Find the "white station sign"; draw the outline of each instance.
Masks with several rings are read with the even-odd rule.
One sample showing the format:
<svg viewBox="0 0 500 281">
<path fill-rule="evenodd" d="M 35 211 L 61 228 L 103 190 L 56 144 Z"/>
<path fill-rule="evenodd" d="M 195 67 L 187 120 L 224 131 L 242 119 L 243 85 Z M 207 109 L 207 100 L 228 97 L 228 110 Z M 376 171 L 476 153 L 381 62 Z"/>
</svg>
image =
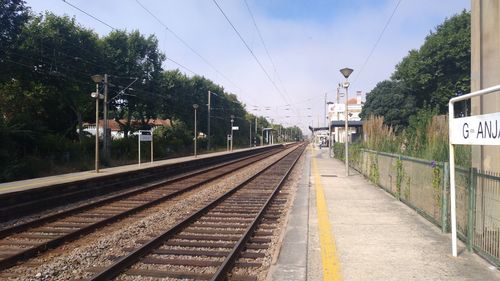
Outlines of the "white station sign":
<svg viewBox="0 0 500 281">
<path fill-rule="evenodd" d="M 144 130 L 140 130 L 139 133 L 139 140 L 142 141 L 147 142 L 152 141 L 152 136 L 151 131 L 147 130 L 149 131 Z"/>
<path fill-rule="evenodd" d="M 232 130 L 239 130 L 239 126 L 234 126 L 233 125 Z"/>
<path fill-rule="evenodd" d="M 500 145 L 500 112 L 488 114 L 459 118 L 453 118 L 452 121 L 451 140 L 452 144 L 486 145 Z"/>
</svg>

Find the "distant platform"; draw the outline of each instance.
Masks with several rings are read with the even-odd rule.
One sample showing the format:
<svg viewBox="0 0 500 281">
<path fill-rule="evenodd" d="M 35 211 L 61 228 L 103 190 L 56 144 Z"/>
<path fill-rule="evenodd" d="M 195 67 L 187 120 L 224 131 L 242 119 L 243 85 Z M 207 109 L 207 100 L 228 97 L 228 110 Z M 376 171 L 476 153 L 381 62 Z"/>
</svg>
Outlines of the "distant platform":
<svg viewBox="0 0 500 281">
<path fill-rule="evenodd" d="M 101 177 L 149 169 L 157 167 L 191 161 L 201 159 L 211 158 L 238 152 L 259 149 L 273 146 L 260 146 L 258 147 L 240 149 L 236 149 L 232 152 L 223 151 L 198 155 L 197 157 L 189 156 L 151 162 L 144 162 L 140 164 L 133 164 L 115 167 L 105 168 L 101 168 L 98 173 L 92 170 L 81 172 L 70 173 L 51 176 L 18 181 L 4 183 L 0 184 L 0 196 L 7 194 L 45 187 L 93 179 L 97 179 Z"/>
</svg>

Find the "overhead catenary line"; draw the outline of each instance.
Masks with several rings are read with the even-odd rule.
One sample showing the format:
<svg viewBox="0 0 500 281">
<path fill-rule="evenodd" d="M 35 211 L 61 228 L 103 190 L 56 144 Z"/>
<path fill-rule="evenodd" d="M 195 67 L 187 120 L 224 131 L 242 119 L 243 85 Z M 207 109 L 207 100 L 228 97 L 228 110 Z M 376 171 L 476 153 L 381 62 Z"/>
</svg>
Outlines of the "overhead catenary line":
<svg viewBox="0 0 500 281">
<path fill-rule="evenodd" d="M 109 27 L 114 30 L 116 30 L 117 29 L 103 21 L 89 13 L 74 5 L 66 0 L 61 0 L 65 3 L 76 9 L 81 12 L 92 18 Z"/>
<path fill-rule="evenodd" d="M 254 16 L 246 0 L 244 0 L 244 2 L 249 13 L 252 19 L 253 24 L 258 34 L 260 40 L 264 48 L 268 58 L 271 63 L 273 70 L 277 77 L 280 84 L 283 89 L 284 93 L 288 96 L 288 94 L 283 82 L 282 81 L 278 72 L 275 64 L 269 52 L 259 28 L 257 24 Z"/>
<path fill-rule="evenodd" d="M 357 80 L 360 76 L 368 62 L 381 39 L 386 30 L 389 25 L 399 6 L 402 1 L 403 0 L 399 0 L 396 5 L 386 23 L 380 34 L 377 39 L 372 48 L 370 52 L 359 71 L 356 73 L 356 77 L 354 78 L 352 83 L 355 84 Z"/>
<path fill-rule="evenodd" d="M 250 15 L 252 19 L 253 24 L 257 32 L 261 42 L 264 48 L 268 58 L 271 63 L 272 66 L 279 83 L 281 86 L 285 95 L 286 96 L 292 101 L 293 101 L 290 97 L 284 83 L 283 82 L 278 72 L 275 64 L 269 52 L 269 51 L 258 26 L 254 16 L 248 4 L 247 0 L 244 0 L 244 2 Z M 293 109 L 297 115 L 299 112 L 294 106 Z M 294 103 L 289 103 L 292 104 Z"/>
<path fill-rule="evenodd" d="M 287 104 L 288 103 L 289 103 L 287 99 L 283 94 L 269 74 L 265 69 L 260 61 L 247 43 L 231 21 L 223 10 L 217 2 L 216 0 L 213 0 L 214 5 L 215 4 L 226 20 L 230 25 L 234 31 L 235 31 L 239 38 L 245 46 L 266 76 L 271 83 Z"/>
<path fill-rule="evenodd" d="M 236 84 L 224 74 L 220 71 L 211 63 L 197 51 L 181 37 L 163 22 L 153 13 L 138 0 L 136 0 L 136 3 L 149 14 L 162 26 L 169 32 L 178 40 L 190 50 L 202 60 L 209 66 L 217 73 L 238 89 L 241 91 L 243 91 L 241 87 L 240 87 Z"/>
<path fill-rule="evenodd" d="M 118 30 L 117 29 L 105 22 L 96 17 L 89 13 L 74 5 L 70 3 L 66 0 L 62 0 L 63 2 L 80 11 L 90 17 L 109 27 L 114 30 Z M 170 58 L 166 57 L 166 59 L 170 61 L 184 69 L 196 75 L 200 76 L 202 76 L 197 73 L 193 71 L 187 67 Z"/>
</svg>

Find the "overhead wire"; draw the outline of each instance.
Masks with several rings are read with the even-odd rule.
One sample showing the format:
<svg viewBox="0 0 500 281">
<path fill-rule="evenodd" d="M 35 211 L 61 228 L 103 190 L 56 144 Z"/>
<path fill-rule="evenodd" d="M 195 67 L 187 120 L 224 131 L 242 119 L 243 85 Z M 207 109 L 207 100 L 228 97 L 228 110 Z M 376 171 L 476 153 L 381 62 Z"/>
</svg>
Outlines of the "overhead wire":
<svg viewBox="0 0 500 281">
<path fill-rule="evenodd" d="M 240 87 L 236 84 L 224 74 L 220 71 L 210 62 L 203 56 L 197 51 L 181 37 L 163 22 L 153 13 L 138 0 L 135 0 L 139 6 L 143 9 L 155 19 L 160 25 L 164 27 L 166 31 L 170 32 L 171 34 L 191 51 L 207 64 L 209 66 L 217 73 L 241 91 L 243 91 L 241 87 Z"/>
<path fill-rule="evenodd" d="M 285 93 L 288 97 L 288 95 L 287 91 L 282 81 L 278 72 L 275 64 L 274 61 L 271 56 L 263 38 L 263 37 L 257 24 L 254 16 L 246 0 L 244 0 L 244 2 L 248 11 L 250 15 L 254 26 L 256 30 L 260 40 L 264 48 L 268 58 L 271 63 L 273 70 Z"/>
<path fill-rule="evenodd" d="M 258 26 L 256 20 L 250 7 L 248 4 L 247 0 L 244 0 L 244 2 L 248 11 L 250 15 L 254 26 L 256 30 L 260 40 L 263 46 L 269 60 L 273 68 L 273 70 L 278 80 L 278 81 L 283 89 L 285 96 L 286 96 L 291 100 L 292 100 L 289 95 L 287 90 L 278 72 L 275 64 L 274 61 L 271 56 L 269 51 Z M 293 109 L 297 115 L 300 112 L 294 107 Z M 289 103 L 293 105 L 293 102 Z"/>
<path fill-rule="evenodd" d="M 65 3 L 81 12 L 92 18 L 109 27 L 114 30 L 116 30 L 117 29 L 107 23 L 103 21 L 89 13 L 74 5 L 66 0 L 61 0 Z"/>
<path fill-rule="evenodd" d="M 391 14 L 384 26 L 384 27 L 378 37 L 370 51 L 361 68 L 360 69 L 356 74 L 356 76 L 353 80 L 352 84 L 356 84 L 355 83 L 361 75 L 369 60 L 373 54 L 382 37 L 390 23 L 402 1 L 403 0 L 398 0 L 398 1 Z"/>
<path fill-rule="evenodd" d="M 216 0 L 213 0 L 214 5 L 215 4 L 226 20 L 230 25 L 252 56 L 266 76 L 268 80 L 269 80 L 276 90 L 279 93 L 286 103 L 290 103 L 287 99 L 283 94 L 269 74 L 264 67 L 253 51 L 245 40 L 242 36 L 241 34 L 228 17 Z"/>
<path fill-rule="evenodd" d="M 116 28 L 112 26 L 100 19 L 87 12 L 71 3 L 66 0 L 61 0 L 65 3 L 76 9 L 81 12 L 92 18 L 109 27 L 114 30 L 118 30 Z M 170 61 L 184 69 L 196 75 L 200 75 L 198 74 L 187 67 L 172 59 L 168 57 L 165 58 Z"/>
</svg>

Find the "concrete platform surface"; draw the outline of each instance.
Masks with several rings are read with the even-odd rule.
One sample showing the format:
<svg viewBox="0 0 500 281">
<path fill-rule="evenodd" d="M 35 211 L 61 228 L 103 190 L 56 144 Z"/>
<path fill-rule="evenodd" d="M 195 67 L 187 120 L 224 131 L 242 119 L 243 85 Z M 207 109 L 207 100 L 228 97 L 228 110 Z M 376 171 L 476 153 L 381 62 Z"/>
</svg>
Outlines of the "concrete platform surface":
<svg viewBox="0 0 500 281">
<path fill-rule="evenodd" d="M 327 149 L 311 149 L 307 152 L 312 165 L 307 162 L 286 230 L 281 250 L 277 260 L 272 266 L 268 279 L 273 280 L 426 280 L 500 280 L 500 271 L 475 254 L 468 253 L 463 244 L 459 244 L 459 257 L 455 258 L 451 256 L 451 236 L 447 233 L 441 233 L 440 229 L 426 220 L 413 210 L 384 191 L 366 180 L 363 176 L 351 169 L 349 177 L 346 177 L 344 163 L 329 157 Z M 322 199 L 326 207 L 328 223 L 322 222 Z M 328 226 L 332 244 L 327 243 L 324 225 Z"/>
</svg>

